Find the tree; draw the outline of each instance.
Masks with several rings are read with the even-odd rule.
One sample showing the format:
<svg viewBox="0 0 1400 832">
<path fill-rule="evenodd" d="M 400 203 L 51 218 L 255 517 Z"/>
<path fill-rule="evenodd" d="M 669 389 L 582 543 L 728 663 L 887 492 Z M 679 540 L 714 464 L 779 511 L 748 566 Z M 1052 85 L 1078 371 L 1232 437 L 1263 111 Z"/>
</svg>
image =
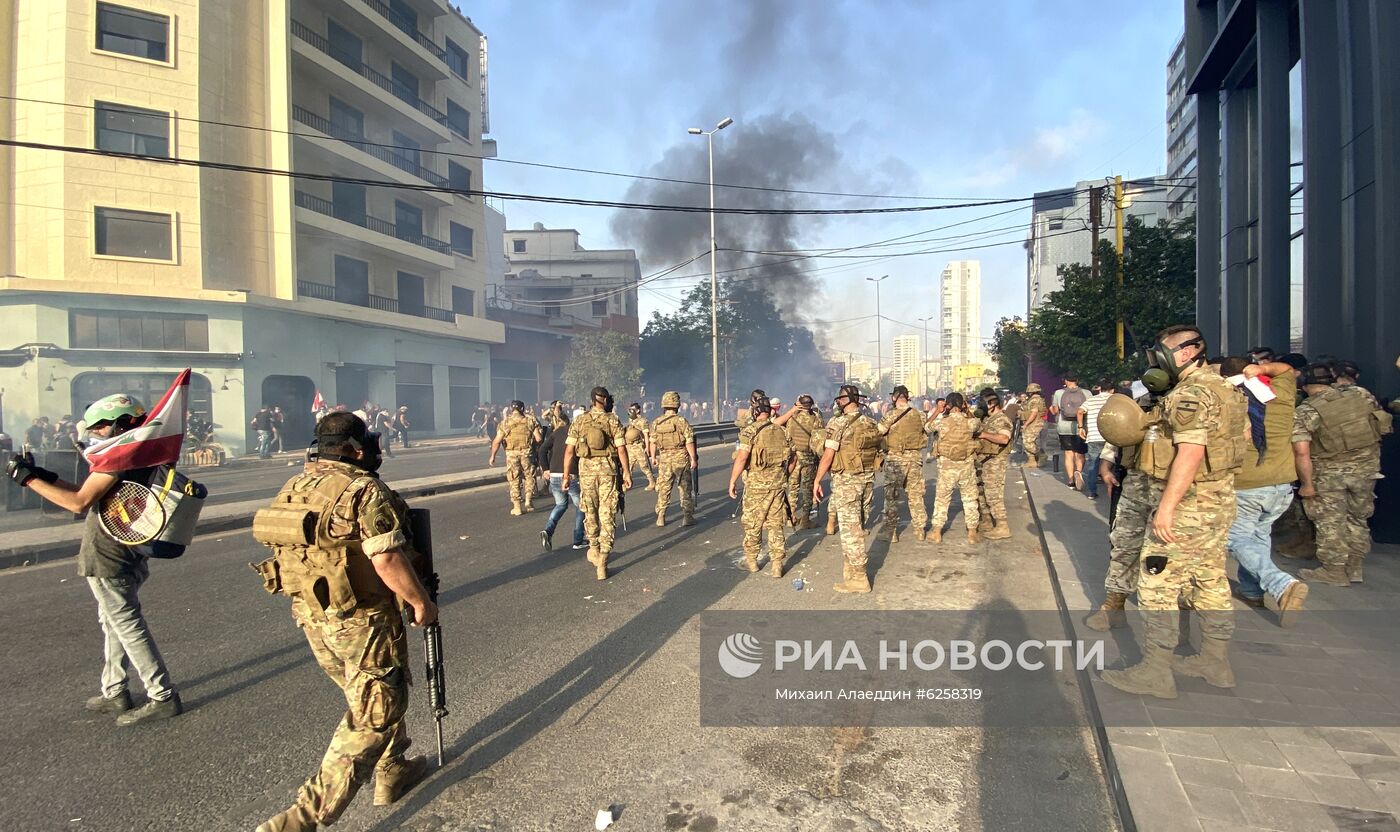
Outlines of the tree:
<svg viewBox="0 0 1400 832">
<path fill-rule="evenodd" d="M 1037 361 L 1062 374 L 1072 374 L 1087 382 L 1100 378 L 1126 379 L 1139 375 L 1146 365 L 1140 350 L 1150 345 L 1156 332 L 1172 324 L 1195 321 L 1195 238 L 1192 220 L 1147 226 L 1137 217 L 1129 217 L 1126 224 L 1122 263 L 1123 285 L 1117 284 L 1118 255 L 1109 242 L 1101 242 L 1097 255 L 1100 266 L 1097 279 L 1090 264 L 1078 263 L 1060 267 L 1062 288 L 1049 294 L 1043 306 L 1033 311 L 1026 334 Z M 1118 359 L 1115 332 L 1120 315 L 1125 324 L 1125 360 Z"/>
<path fill-rule="evenodd" d="M 576 402 L 587 402 L 592 388 L 599 386 L 605 387 L 619 401 L 637 398 L 640 393 L 642 371 L 636 365 L 636 340 L 622 333 L 606 330 L 597 330 L 576 335 L 573 339 L 570 354 L 565 364 L 562 376 L 566 396 Z"/>
<path fill-rule="evenodd" d="M 996 361 L 1000 386 L 1015 391 L 1024 390 L 1028 382 L 1028 347 L 1025 323 L 1020 316 L 1010 317 L 1003 317 L 997 321 L 994 337 L 989 352 Z"/>
</svg>

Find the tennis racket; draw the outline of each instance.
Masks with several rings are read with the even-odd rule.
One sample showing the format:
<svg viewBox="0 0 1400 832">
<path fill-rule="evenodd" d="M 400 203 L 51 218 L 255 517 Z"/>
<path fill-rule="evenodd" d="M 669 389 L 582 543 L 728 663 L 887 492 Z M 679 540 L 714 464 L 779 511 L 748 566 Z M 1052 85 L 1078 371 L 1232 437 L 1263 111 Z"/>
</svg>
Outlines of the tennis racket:
<svg viewBox="0 0 1400 832">
<path fill-rule="evenodd" d="M 104 531 L 114 540 L 125 545 L 132 546 L 146 543 L 157 537 L 163 531 L 166 521 L 166 511 L 160 498 L 150 489 L 138 483 L 123 480 L 104 496 L 99 505 L 99 521 Z"/>
</svg>

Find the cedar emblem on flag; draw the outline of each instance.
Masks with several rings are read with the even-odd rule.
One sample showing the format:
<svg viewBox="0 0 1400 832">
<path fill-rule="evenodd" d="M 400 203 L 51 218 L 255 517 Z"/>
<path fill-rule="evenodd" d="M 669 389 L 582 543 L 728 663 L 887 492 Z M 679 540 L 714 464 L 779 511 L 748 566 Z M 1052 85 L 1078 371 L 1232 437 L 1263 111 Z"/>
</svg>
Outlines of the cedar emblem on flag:
<svg viewBox="0 0 1400 832">
<path fill-rule="evenodd" d="M 89 446 L 83 452 L 91 471 L 95 473 L 111 473 L 174 463 L 178 461 L 184 440 L 186 407 L 191 370 L 187 368 L 178 375 L 170 388 L 138 426 L 119 435 L 100 440 Z"/>
</svg>

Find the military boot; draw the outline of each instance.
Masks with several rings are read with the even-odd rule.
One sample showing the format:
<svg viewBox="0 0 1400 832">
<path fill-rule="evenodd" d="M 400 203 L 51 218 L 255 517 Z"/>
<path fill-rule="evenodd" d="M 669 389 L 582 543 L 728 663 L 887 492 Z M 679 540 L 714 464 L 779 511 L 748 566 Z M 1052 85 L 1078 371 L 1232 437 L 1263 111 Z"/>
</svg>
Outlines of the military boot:
<svg viewBox="0 0 1400 832">
<path fill-rule="evenodd" d="M 1085 618 L 1083 623 L 1092 630 L 1103 632 L 1127 625 L 1125 606 L 1128 594 L 1110 591 L 1099 609 Z"/>
<path fill-rule="evenodd" d="M 921 527 L 916 530 L 916 539 L 919 541 L 926 541 L 928 538 L 928 534 L 927 530 Z"/>
<path fill-rule="evenodd" d="M 1171 655 L 1166 649 L 1150 645 L 1142 660 L 1137 664 L 1122 670 L 1103 670 L 1100 678 L 1109 685 L 1127 693 L 1152 696 L 1165 699 L 1177 699 L 1177 692 L 1171 665 Z"/>
<path fill-rule="evenodd" d="M 889 543 L 894 543 L 898 542 L 898 529 L 897 524 L 891 523 L 886 523 L 882 529 L 880 535 L 882 539 L 888 539 Z"/>
<path fill-rule="evenodd" d="M 929 535 L 929 539 L 936 544 L 941 544 L 943 537 L 943 531 L 941 526 L 932 529 Z"/>
<path fill-rule="evenodd" d="M 1305 600 L 1309 592 L 1309 587 L 1304 581 L 1296 580 L 1290 583 L 1276 601 L 1271 594 L 1266 593 L 1263 599 L 1264 606 L 1278 614 L 1280 626 L 1286 628 L 1291 627 L 1303 610 Z"/>
<path fill-rule="evenodd" d="M 785 558 L 770 558 L 770 573 L 772 577 L 779 578 L 783 577 Z"/>
<path fill-rule="evenodd" d="M 977 529 L 973 528 L 968 530 L 967 535 L 967 542 L 970 544 L 976 544 L 980 542 L 979 535 Z"/>
<path fill-rule="evenodd" d="M 649 481 L 643 491 L 651 492 L 656 490 L 656 485 L 654 481 Z"/>
<path fill-rule="evenodd" d="M 597 580 L 602 581 L 608 579 L 607 565 L 608 555 L 611 553 L 600 552 L 595 562 L 596 570 L 595 576 Z"/>
<path fill-rule="evenodd" d="M 833 512 L 829 511 L 828 513 L 825 531 L 826 535 L 834 535 L 837 531 L 837 515 Z"/>
<path fill-rule="evenodd" d="M 1030 468 L 1039 468 L 1039 463 L 1037 458 L 1032 456 L 1028 458 L 1023 467 Z"/>
<path fill-rule="evenodd" d="M 1229 640 L 1203 636 L 1199 653 L 1191 656 L 1172 656 L 1172 669 L 1183 675 L 1202 679 L 1212 686 L 1220 688 L 1234 688 L 1236 683 L 1227 655 Z"/>
<path fill-rule="evenodd" d="M 131 710 L 133 706 L 129 692 L 123 691 L 114 697 L 106 697 L 101 695 L 89 698 L 85 704 L 86 710 L 105 714 L 119 714 Z"/>
<path fill-rule="evenodd" d="M 373 805 L 378 806 L 391 805 L 427 777 L 433 767 L 426 756 L 416 756 L 409 758 L 401 758 L 386 766 L 376 768 Z"/>
<path fill-rule="evenodd" d="M 1349 579 L 1350 583 L 1363 583 L 1363 576 L 1362 565 L 1363 557 L 1358 555 L 1351 555 L 1348 559 L 1345 569 Z"/>
<path fill-rule="evenodd" d="M 696 525 L 696 521 L 694 516 L 687 516 L 683 518 L 681 526 L 688 527 Z"/>
<path fill-rule="evenodd" d="M 1332 564 L 1324 564 L 1322 568 L 1314 569 L 1300 569 L 1299 576 L 1306 581 L 1323 583 L 1338 587 L 1350 587 L 1351 581 L 1346 570 L 1345 563 L 1334 563 Z"/>
<path fill-rule="evenodd" d="M 522 504 L 520 501 L 512 500 L 512 508 L 510 514 L 513 516 L 521 516 L 523 512 L 522 509 Z"/>
<path fill-rule="evenodd" d="M 254 832 L 314 832 L 317 828 L 317 824 L 314 814 L 307 808 L 301 804 L 297 804 L 273 817 L 258 826 Z"/>
<path fill-rule="evenodd" d="M 867 573 L 864 567 L 859 568 L 852 566 L 845 570 L 845 579 L 840 583 L 834 585 L 833 590 L 839 593 L 870 593 L 871 587 Z"/>
<path fill-rule="evenodd" d="M 665 527 L 666 521 L 664 515 L 658 515 L 655 525 L 658 527 Z"/>
<path fill-rule="evenodd" d="M 996 540 L 1009 539 L 1012 535 L 1010 530 L 1005 521 L 1002 521 L 997 524 L 989 531 L 986 532 L 982 535 L 985 540 Z"/>
<path fill-rule="evenodd" d="M 524 504 L 523 509 L 524 513 L 533 513 L 535 509 L 532 501 L 527 499 Z"/>
<path fill-rule="evenodd" d="M 590 564 L 597 565 L 599 561 L 599 554 L 598 549 L 590 546 L 586 554 L 586 559 Z"/>
<path fill-rule="evenodd" d="M 744 569 L 751 573 L 758 572 L 760 569 L 757 558 L 757 555 L 751 555 L 745 554 Z"/>
</svg>

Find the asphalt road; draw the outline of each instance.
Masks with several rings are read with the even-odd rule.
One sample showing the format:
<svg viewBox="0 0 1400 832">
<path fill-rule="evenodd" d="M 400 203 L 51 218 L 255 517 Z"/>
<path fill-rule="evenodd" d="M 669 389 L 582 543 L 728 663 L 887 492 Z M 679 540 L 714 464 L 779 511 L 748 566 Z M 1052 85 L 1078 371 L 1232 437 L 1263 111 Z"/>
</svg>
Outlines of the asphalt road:
<svg viewBox="0 0 1400 832">
<path fill-rule="evenodd" d="M 717 729 L 698 726 L 698 614 L 707 609 L 965 609 L 989 605 L 1053 610 L 1053 600 L 1019 481 L 1008 486 L 1017 538 L 998 545 L 874 543 L 875 594 L 839 597 L 829 587 L 839 570 L 839 547 L 816 530 L 792 535 L 791 577 L 806 577 L 811 591 L 735 568 L 740 530 L 720 492 L 728 455 L 713 449 L 702 454 L 705 490 L 698 527 L 657 529 L 642 514 L 653 495 L 632 491 L 632 530 L 618 537 L 615 578 L 599 584 L 579 551 L 541 552 L 537 537 L 543 514 L 509 518 L 501 486 L 482 488 L 418 501 L 434 513 L 451 715 L 448 766 L 397 806 L 376 810 L 362 793 L 336 830 L 587 830 L 598 810 L 613 804 L 622 810 L 614 830 L 1110 829 L 1115 822 L 1090 733 L 1083 727 L 1018 731 L 966 728 L 884 729 Z M 188 711 L 169 722 L 127 729 L 83 710 L 82 700 L 96 691 L 101 647 L 93 600 L 69 561 L 0 573 L 0 657 L 9 671 L 0 708 L 7 750 L 0 762 L 0 824 L 7 830 L 247 830 L 288 804 L 297 785 L 313 770 L 344 707 L 338 692 L 315 665 L 281 598 L 267 595 L 246 564 L 264 555 L 244 532 L 201 538 L 181 560 L 155 563 L 142 601 Z M 419 751 L 429 750 L 425 690 L 415 686 L 409 726 Z M 1077 707 L 1078 692 L 1067 687 L 1060 695 Z"/>
</svg>

